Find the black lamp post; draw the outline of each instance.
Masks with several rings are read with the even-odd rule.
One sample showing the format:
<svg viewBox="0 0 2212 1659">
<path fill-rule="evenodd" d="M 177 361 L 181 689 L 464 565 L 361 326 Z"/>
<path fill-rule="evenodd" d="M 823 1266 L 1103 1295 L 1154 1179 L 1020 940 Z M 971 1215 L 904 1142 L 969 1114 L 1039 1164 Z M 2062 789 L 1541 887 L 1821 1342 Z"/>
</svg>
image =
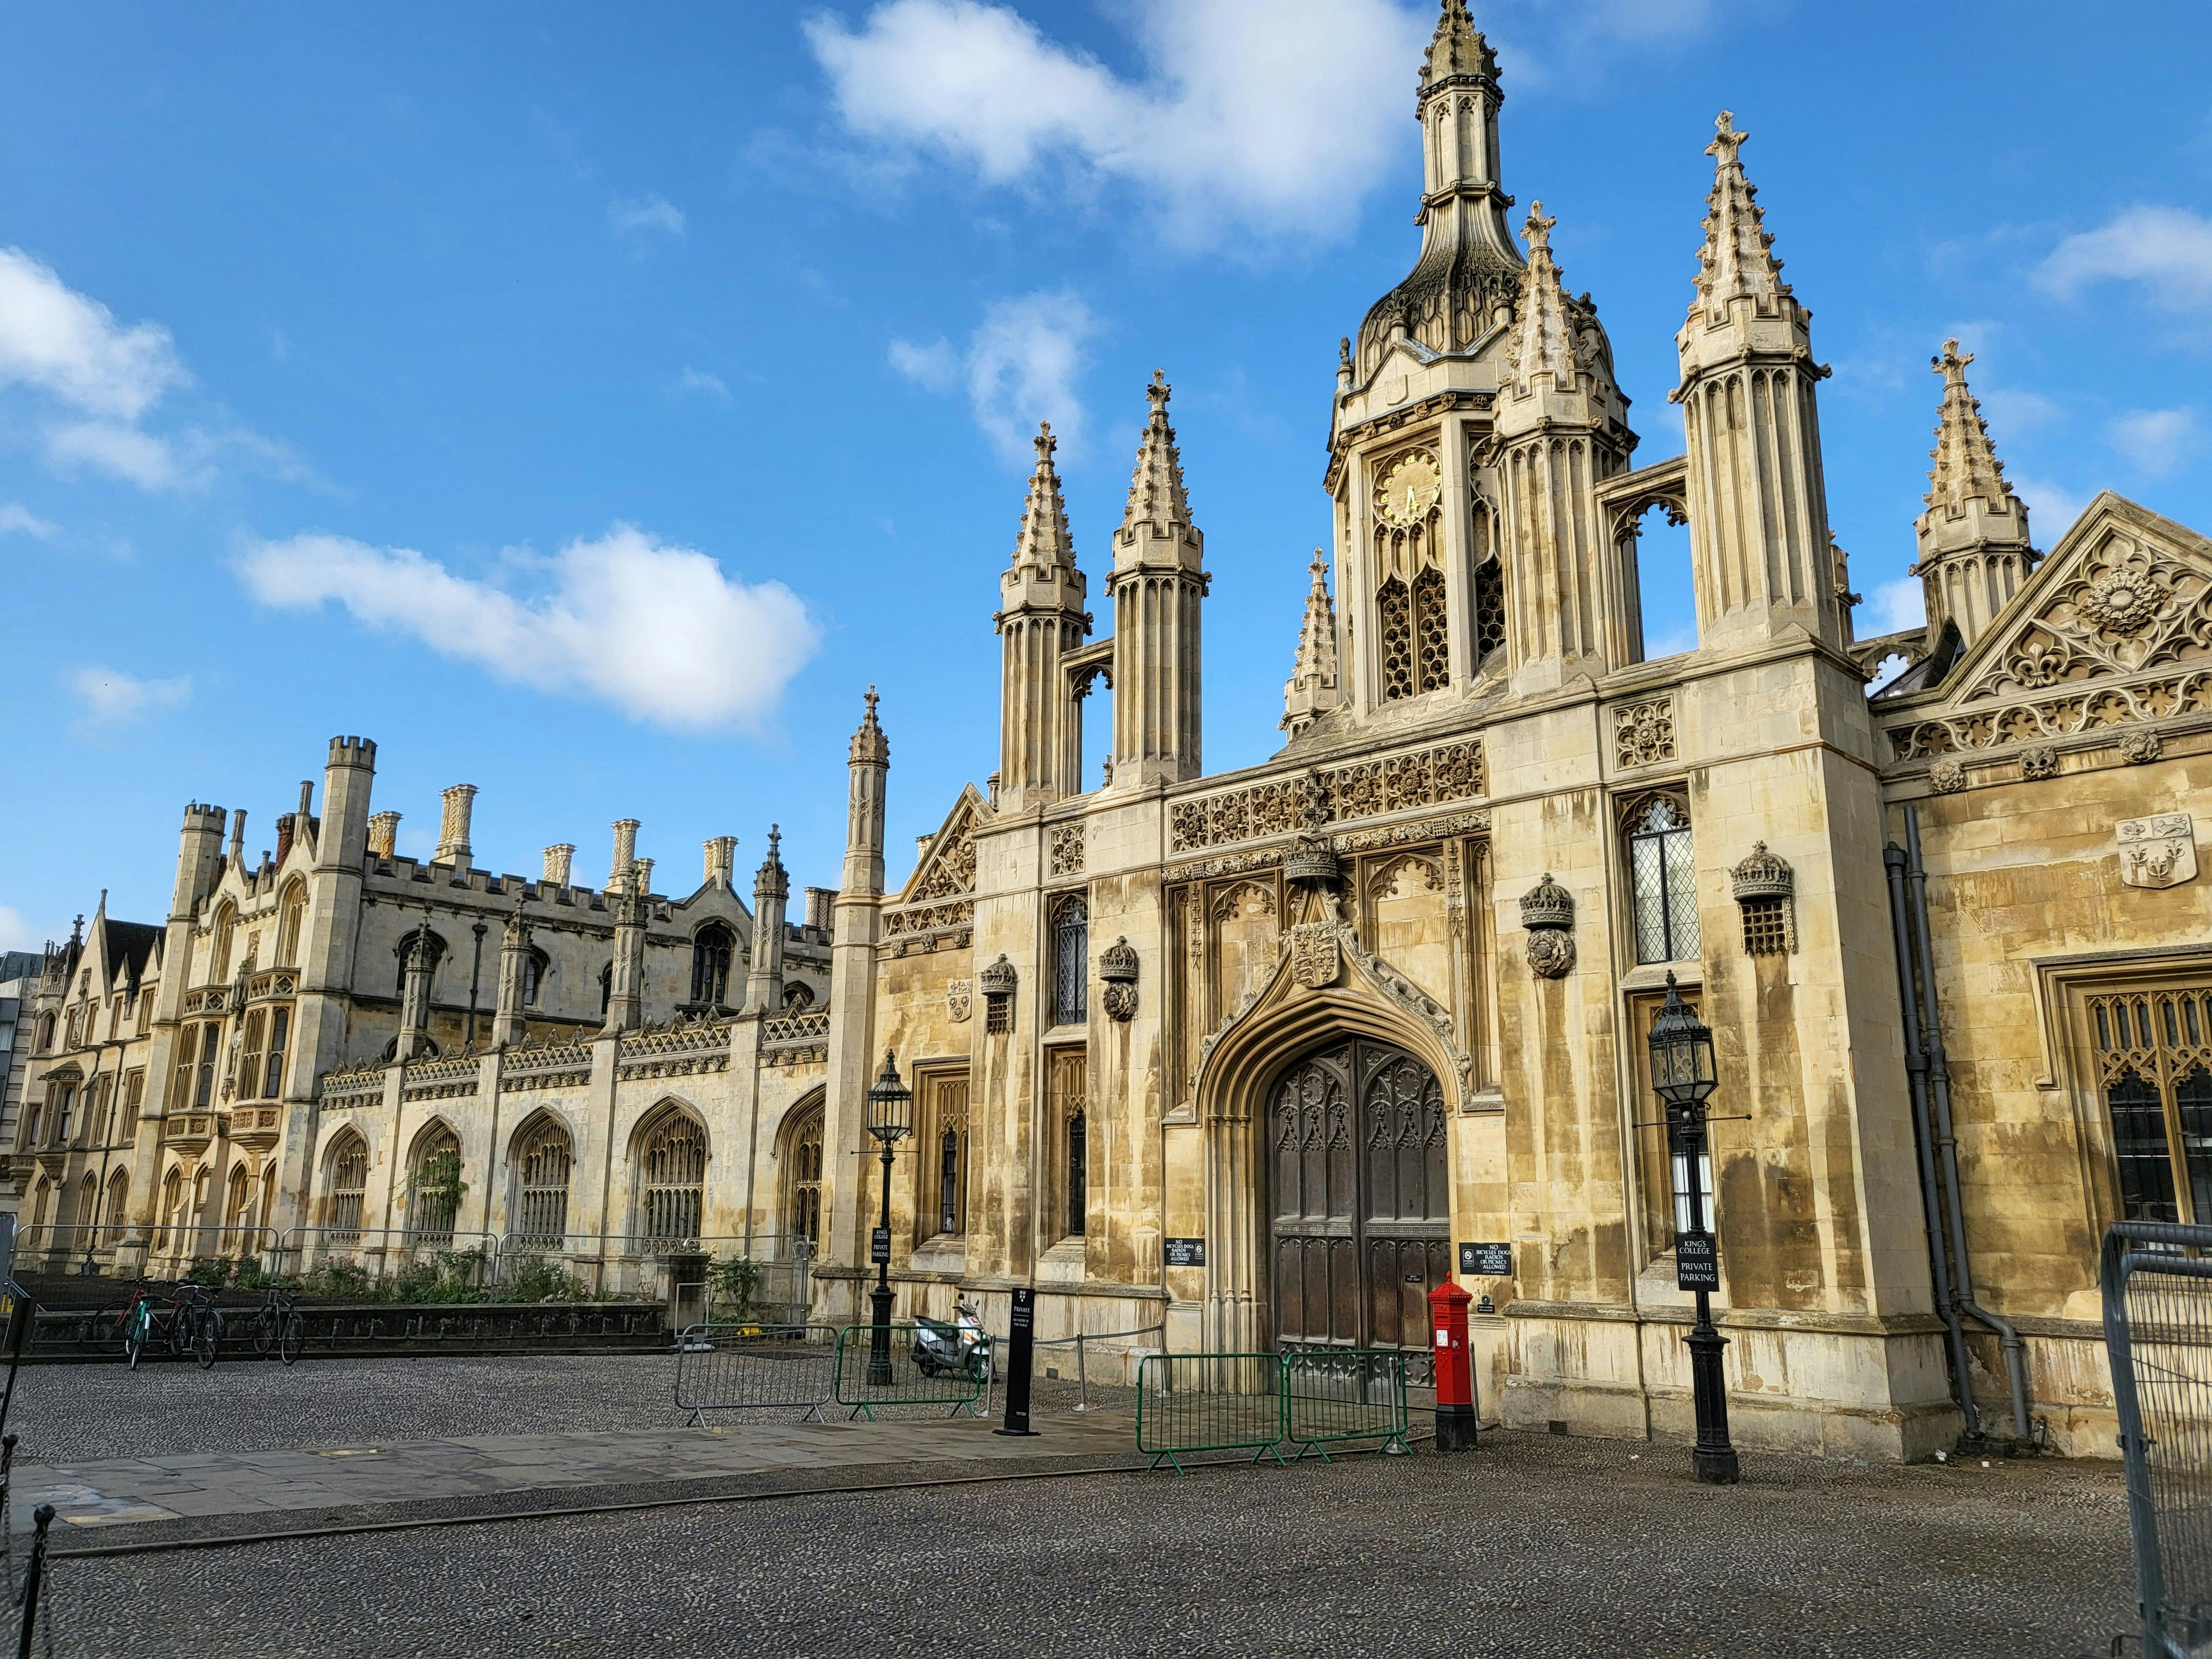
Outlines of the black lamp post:
<svg viewBox="0 0 2212 1659">
<path fill-rule="evenodd" d="M 879 1142 L 882 1169 L 880 1220 L 872 1237 L 871 1256 L 878 1274 L 872 1296 L 872 1327 L 867 1379 L 871 1386 L 888 1385 L 892 1380 L 890 1328 L 893 1295 L 888 1283 L 890 1240 L 890 1188 L 895 1143 L 912 1132 L 912 1091 L 901 1081 L 892 1051 L 887 1049 L 883 1070 L 867 1096 L 867 1128 Z"/>
<path fill-rule="evenodd" d="M 1676 1241 L 1678 1287 L 1695 1291 L 1696 1318 L 1686 1343 L 1691 1352 L 1696 1425 L 1693 1469 L 1696 1480 L 1704 1484 L 1735 1484 L 1739 1479 L 1738 1459 L 1729 1437 L 1723 1353 L 1727 1343 L 1711 1322 L 1709 1293 L 1718 1287 L 1717 1260 L 1713 1235 L 1707 1226 L 1701 1167 L 1707 1138 L 1706 1103 L 1717 1087 L 1712 1033 L 1682 1000 L 1671 971 L 1667 976 L 1668 999 L 1653 1024 L 1649 1040 L 1653 1084 L 1666 1109 L 1671 1148 L 1685 1164 L 1689 1225 Z"/>
</svg>

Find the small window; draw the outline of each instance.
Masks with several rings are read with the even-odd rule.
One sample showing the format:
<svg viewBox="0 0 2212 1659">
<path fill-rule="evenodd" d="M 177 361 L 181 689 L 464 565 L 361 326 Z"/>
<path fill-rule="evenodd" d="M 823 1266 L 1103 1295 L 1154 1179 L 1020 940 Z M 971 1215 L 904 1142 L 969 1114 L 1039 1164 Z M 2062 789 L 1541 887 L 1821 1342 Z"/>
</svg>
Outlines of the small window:
<svg viewBox="0 0 2212 1659">
<path fill-rule="evenodd" d="M 276 1099 L 282 1097 L 284 1064 L 289 1032 L 289 1008 L 281 1007 L 270 1011 L 267 1050 L 261 1084 L 261 1098 Z"/>
<path fill-rule="evenodd" d="M 1087 1018 L 1087 907 L 1082 896 L 1068 894 L 1056 902 L 1053 910 L 1053 936 L 1054 961 L 1053 1023 L 1056 1025 L 1081 1024 Z"/>
<path fill-rule="evenodd" d="M 1744 951 L 1747 956 L 1786 955 L 1789 950 L 1788 899 L 1778 896 L 1741 900 Z"/>
<path fill-rule="evenodd" d="M 550 966 L 550 959 L 544 951 L 533 947 L 526 956 L 523 965 L 523 1003 L 526 1007 L 534 1007 L 538 1005 L 544 981 Z"/>
<path fill-rule="evenodd" d="M 1683 805 L 1670 796 L 1657 796 L 1632 811 L 1628 836 L 1637 959 L 1641 964 L 1694 960 L 1700 952 L 1692 836 L 1688 817 Z"/>
<path fill-rule="evenodd" d="M 1011 994 L 988 994 L 986 999 L 986 1032 L 994 1035 L 1005 1035 L 1011 1033 L 1012 1017 L 1012 998 Z"/>
</svg>

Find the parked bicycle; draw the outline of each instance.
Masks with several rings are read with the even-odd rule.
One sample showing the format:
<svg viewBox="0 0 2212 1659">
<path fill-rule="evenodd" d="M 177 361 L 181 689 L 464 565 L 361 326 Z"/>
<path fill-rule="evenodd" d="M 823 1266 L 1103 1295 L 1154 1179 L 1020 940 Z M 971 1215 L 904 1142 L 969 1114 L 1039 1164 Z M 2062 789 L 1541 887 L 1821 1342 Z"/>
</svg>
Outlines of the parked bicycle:
<svg viewBox="0 0 2212 1659">
<path fill-rule="evenodd" d="M 251 1331 L 255 1355 L 265 1358 L 273 1347 L 283 1364 L 289 1367 L 297 1362 L 304 1344 L 304 1321 L 297 1308 L 296 1297 L 290 1291 L 272 1286 L 268 1291 L 266 1302 L 252 1320 Z"/>
<path fill-rule="evenodd" d="M 186 1281 L 168 1284 L 145 1280 L 134 1287 L 132 1302 L 124 1321 L 123 1344 L 127 1367 L 136 1370 L 143 1352 L 156 1342 L 165 1343 L 173 1358 L 191 1352 L 203 1370 L 213 1366 L 223 1334 L 223 1319 L 208 1288 Z"/>
</svg>

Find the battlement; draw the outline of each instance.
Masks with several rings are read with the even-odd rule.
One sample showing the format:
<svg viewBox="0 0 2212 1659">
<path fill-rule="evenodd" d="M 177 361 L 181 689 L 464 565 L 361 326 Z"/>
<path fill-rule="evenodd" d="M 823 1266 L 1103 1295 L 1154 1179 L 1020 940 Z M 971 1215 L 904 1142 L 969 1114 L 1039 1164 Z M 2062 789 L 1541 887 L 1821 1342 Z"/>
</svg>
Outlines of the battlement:
<svg viewBox="0 0 2212 1659">
<path fill-rule="evenodd" d="M 189 801 L 184 811 L 183 828 L 187 831 L 209 831 L 220 836 L 226 826 L 228 817 L 226 810 L 219 805 Z"/>
<path fill-rule="evenodd" d="M 377 744 L 373 739 L 354 736 L 338 736 L 330 740 L 328 763 L 331 767 L 349 766 L 373 770 Z"/>
</svg>

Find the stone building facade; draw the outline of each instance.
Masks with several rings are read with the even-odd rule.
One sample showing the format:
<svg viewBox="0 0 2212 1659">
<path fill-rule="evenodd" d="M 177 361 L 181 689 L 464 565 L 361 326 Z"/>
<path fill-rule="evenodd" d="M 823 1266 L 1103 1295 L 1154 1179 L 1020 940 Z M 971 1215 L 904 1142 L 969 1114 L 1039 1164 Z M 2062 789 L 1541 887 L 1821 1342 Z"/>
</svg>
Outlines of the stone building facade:
<svg viewBox="0 0 2212 1659">
<path fill-rule="evenodd" d="M 212 808 L 188 813 L 173 914 L 143 951 L 93 931 L 49 968 L 45 1012 L 87 1011 L 144 1076 L 124 1224 L 157 1231 L 171 1181 L 246 1182 L 272 1224 L 409 1226 L 425 1146 L 458 1149 L 462 1226 L 527 1234 L 556 1182 L 525 1174 L 539 1127 L 567 1136 L 561 1191 L 578 1261 L 805 1234 L 818 1246 L 815 1316 L 860 1316 L 878 1202 L 866 1094 L 890 1049 L 915 1098 L 891 1178 L 891 1275 L 906 1313 L 1036 1286 L 1042 1334 L 1085 1330 L 1129 1352 L 1316 1343 L 1426 1348 L 1425 1292 L 1449 1276 L 1475 1293 L 1480 1397 L 1510 1424 L 1626 1437 L 1689 1434 L 1688 1306 L 1673 1271 L 1686 1172 L 1656 1123 L 1644 1040 L 1670 977 L 1717 1033 L 1720 1088 L 1705 1190 L 1715 1194 L 1732 1415 L 1743 1443 L 1904 1458 L 1948 1443 L 1965 1421 L 2100 1455 L 2112 1443 L 2094 1288 L 2098 1236 L 2119 1216 L 2212 1217 L 2212 923 L 2191 811 L 2212 775 L 2212 542 L 2110 494 L 2040 552 L 1948 345 L 1926 510 L 1915 526 L 1928 625 L 1865 641 L 1826 510 L 1811 313 L 1783 277 L 1728 114 L 1717 123 L 1699 267 L 1678 340 L 1680 453 L 1642 461 L 1595 305 L 1565 283 L 1540 204 L 1509 227 L 1495 58 L 1458 0 L 1446 0 L 1419 76 L 1422 247 L 1341 346 L 1324 475 L 1334 545 L 1314 557 L 1273 758 L 1209 776 L 1200 750 L 1202 611 L 1214 595 L 1158 375 L 1096 617 L 1044 430 L 995 622 L 1004 673 L 996 769 L 954 799 L 902 885 L 887 884 L 883 827 L 892 752 L 872 696 L 848 753 L 848 841 L 840 888 L 791 927 L 773 848 L 748 911 L 720 868 L 688 900 L 656 899 L 620 848 L 610 892 L 482 875 L 468 864 L 465 798 L 428 865 L 373 842 L 368 745 L 334 744 L 320 819 L 304 799 L 275 861 L 249 867 Z M 1638 584 L 1638 526 L 1655 510 L 1689 527 L 1696 646 L 1648 656 Z M 726 927 L 745 992 L 699 995 L 700 939 Z M 668 1199 L 661 1127 L 696 1124 L 696 1195 Z M 478 922 L 496 995 L 471 1042 L 462 988 Z M 282 1076 L 238 1018 L 289 1000 Z M 1112 696 L 1112 753 L 1085 770 L 1082 703 Z M 65 1195 L 85 1163 L 24 1143 Z M 190 1213 L 220 1225 L 233 1211 L 210 1189 Z M 48 1097 L 81 1054 L 57 1042 Z M 183 1064 L 216 1041 L 216 1083 Z"/>
</svg>

